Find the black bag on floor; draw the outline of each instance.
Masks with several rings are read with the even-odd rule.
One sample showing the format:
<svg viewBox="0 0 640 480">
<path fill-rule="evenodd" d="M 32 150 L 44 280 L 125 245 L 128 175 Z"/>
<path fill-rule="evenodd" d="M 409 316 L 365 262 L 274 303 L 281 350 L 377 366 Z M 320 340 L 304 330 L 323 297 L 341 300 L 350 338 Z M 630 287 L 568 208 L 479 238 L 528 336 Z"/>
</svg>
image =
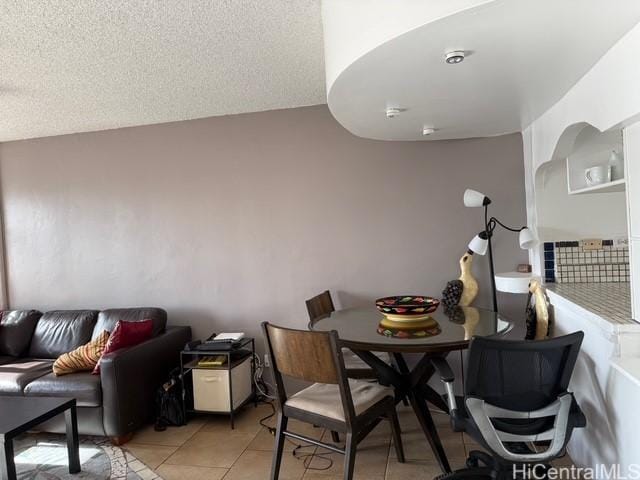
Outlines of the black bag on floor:
<svg viewBox="0 0 640 480">
<path fill-rule="evenodd" d="M 181 382 L 179 369 L 175 369 L 170 373 L 168 381 L 163 384 L 157 391 L 155 400 L 156 412 L 156 416 L 155 431 L 165 431 L 167 426 L 180 426 L 185 424 L 185 414 L 181 397 Z"/>
</svg>

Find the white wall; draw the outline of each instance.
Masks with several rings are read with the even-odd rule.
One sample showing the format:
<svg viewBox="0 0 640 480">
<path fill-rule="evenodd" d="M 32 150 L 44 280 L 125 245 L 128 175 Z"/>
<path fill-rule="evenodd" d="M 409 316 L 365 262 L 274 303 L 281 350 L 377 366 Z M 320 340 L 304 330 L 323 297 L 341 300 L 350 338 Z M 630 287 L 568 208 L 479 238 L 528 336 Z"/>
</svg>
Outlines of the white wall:
<svg viewBox="0 0 640 480">
<path fill-rule="evenodd" d="M 528 219 L 530 224 L 545 226 L 540 209 L 547 212 L 552 205 L 544 189 L 539 188 L 538 180 L 543 168 L 554 168 L 551 162 L 564 159 L 572 149 L 574 142 L 585 125 L 591 125 L 603 132 L 633 124 L 640 116 L 640 62 L 630 61 L 640 50 L 640 25 L 638 25 L 609 50 L 595 66 L 555 105 L 525 129 L 523 136 Z M 637 431 L 620 425 L 633 426 L 638 412 L 632 407 L 640 402 L 640 388 L 622 387 L 619 379 L 612 372 L 611 359 L 620 355 L 619 343 L 598 331 L 582 317 L 565 308 L 556 308 L 556 328 L 558 333 L 585 330 L 585 339 L 572 382 L 572 387 L 587 417 L 588 429 L 574 433 L 570 445 L 570 454 L 578 465 L 589 466 L 605 463 L 640 463 L 640 453 L 638 449 Z M 540 248 L 529 255 L 535 271 L 540 272 L 541 252 Z M 638 160 L 627 155 L 627 172 L 630 163 Z M 569 215 L 564 215 L 565 222 L 573 222 Z M 637 281 L 638 273 L 631 277 Z M 558 201 L 557 208 L 563 208 Z"/>
<path fill-rule="evenodd" d="M 583 317 L 564 307 L 556 305 L 554 309 L 554 333 L 558 336 L 581 330 L 585 331 L 585 336 L 570 385 L 570 390 L 574 392 L 576 399 L 587 419 L 587 428 L 575 430 L 568 446 L 569 454 L 577 466 L 592 466 L 600 463 L 605 464 L 618 463 L 618 439 L 614 436 L 611 413 L 614 405 L 607 393 L 607 382 L 611 370 L 610 359 L 616 354 L 617 340 L 599 329 L 593 324 L 585 321 Z"/>
<path fill-rule="evenodd" d="M 532 131 L 535 152 L 534 169 L 546 162 L 562 157 L 563 152 L 557 150 L 558 143 L 565 130 L 576 124 L 587 123 L 602 131 L 633 123 L 640 114 L 640 91 L 637 87 L 640 76 L 640 63 L 628 60 L 635 57 L 640 45 L 640 25 L 637 25 L 612 47 L 576 85 L 567 92 L 561 100 L 526 128 Z"/>
<path fill-rule="evenodd" d="M 640 415 L 630 415 L 626 412 L 636 412 L 638 405 L 638 393 L 640 389 L 640 384 L 637 379 L 630 378 L 625 372 L 613 367 L 610 372 L 607 388 L 608 409 L 611 421 L 611 432 L 616 440 L 618 460 L 623 473 L 631 472 L 631 468 L 638 469 L 640 457 L 640 442 L 636 440 L 640 429 Z"/>
<path fill-rule="evenodd" d="M 631 124 L 640 116 L 640 90 L 637 86 L 640 82 L 640 62 L 628 61 L 635 57 L 640 48 L 640 25 L 637 25 L 604 55 L 592 69 L 551 108 L 523 130 L 528 224 L 538 227 L 539 220 L 536 209 L 540 201 L 536 186 L 538 169 L 545 163 L 563 159 L 569 154 L 576 138 L 586 125 L 591 125 L 601 131 L 605 131 Z M 537 273 L 541 273 L 540 265 L 541 248 L 530 252 L 530 262 Z"/>
</svg>

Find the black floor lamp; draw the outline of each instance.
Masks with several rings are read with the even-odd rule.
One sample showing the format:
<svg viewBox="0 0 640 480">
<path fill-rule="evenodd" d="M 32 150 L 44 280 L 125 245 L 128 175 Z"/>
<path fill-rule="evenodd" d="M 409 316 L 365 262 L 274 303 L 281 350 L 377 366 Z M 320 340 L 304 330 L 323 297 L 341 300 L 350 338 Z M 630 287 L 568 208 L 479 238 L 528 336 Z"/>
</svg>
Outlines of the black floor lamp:
<svg viewBox="0 0 640 480">
<path fill-rule="evenodd" d="M 464 203 L 466 207 L 484 207 L 484 223 L 485 229 L 477 234 L 468 245 L 469 251 L 481 255 L 485 255 L 488 250 L 489 258 L 493 305 L 493 310 L 498 313 L 498 307 L 492 244 L 492 238 L 494 231 L 498 225 L 509 231 L 519 233 L 519 244 L 522 249 L 527 250 L 537 245 L 538 241 L 533 232 L 526 226 L 515 228 L 509 227 L 494 217 L 489 217 L 488 212 L 488 207 L 491 203 L 491 199 L 479 192 L 468 188 L 464 193 Z"/>
</svg>

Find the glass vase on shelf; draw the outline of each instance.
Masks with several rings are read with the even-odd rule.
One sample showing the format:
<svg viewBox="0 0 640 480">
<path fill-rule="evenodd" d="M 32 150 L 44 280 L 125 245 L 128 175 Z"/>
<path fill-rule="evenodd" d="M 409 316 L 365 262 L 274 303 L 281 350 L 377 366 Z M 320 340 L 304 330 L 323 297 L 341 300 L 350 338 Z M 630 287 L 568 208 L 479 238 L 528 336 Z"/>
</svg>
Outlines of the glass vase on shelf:
<svg viewBox="0 0 640 480">
<path fill-rule="evenodd" d="M 622 154 L 614 150 L 613 150 L 609 157 L 609 166 L 611 169 L 611 181 L 614 181 L 624 179 L 624 160 Z"/>
</svg>

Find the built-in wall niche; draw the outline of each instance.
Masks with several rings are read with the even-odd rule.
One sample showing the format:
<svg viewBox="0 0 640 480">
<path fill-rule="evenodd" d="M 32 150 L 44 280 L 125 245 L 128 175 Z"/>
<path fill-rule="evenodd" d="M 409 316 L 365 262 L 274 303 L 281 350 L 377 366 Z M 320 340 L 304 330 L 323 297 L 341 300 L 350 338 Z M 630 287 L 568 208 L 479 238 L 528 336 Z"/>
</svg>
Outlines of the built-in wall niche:
<svg viewBox="0 0 640 480">
<path fill-rule="evenodd" d="M 568 194 L 574 195 L 581 194 L 620 192 L 625 191 L 625 183 L 622 130 L 601 131 L 587 124 L 576 137 L 571 151 L 566 160 Z"/>
<path fill-rule="evenodd" d="M 537 170 L 535 179 L 537 223 L 537 232 L 540 239 L 545 242 L 577 241 L 584 239 L 608 239 L 615 240 L 628 238 L 627 210 L 625 192 L 613 192 L 595 191 L 593 195 L 586 194 L 578 195 L 572 194 L 567 190 L 568 172 L 565 159 L 559 158 L 544 164 Z"/>
</svg>

